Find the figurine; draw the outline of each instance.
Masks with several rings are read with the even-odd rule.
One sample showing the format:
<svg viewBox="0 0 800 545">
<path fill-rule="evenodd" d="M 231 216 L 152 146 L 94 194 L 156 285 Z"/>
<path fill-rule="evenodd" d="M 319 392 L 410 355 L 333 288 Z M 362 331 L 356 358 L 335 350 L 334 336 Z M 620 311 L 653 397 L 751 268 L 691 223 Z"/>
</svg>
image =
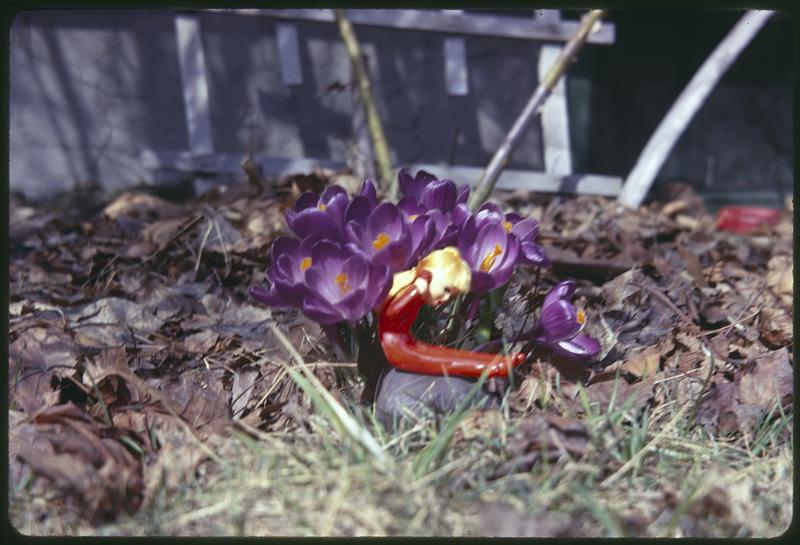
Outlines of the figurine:
<svg viewBox="0 0 800 545">
<path fill-rule="evenodd" d="M 471 279 L 470 269 L 455 247 L 447 247 L 432 252 L 420 260 L 415 268 L 395 274 L 390 292 L 379 310 L 378 333 L 380 342 L 386 357 L 393 367 L 402 371 L 431 375 L 445 375 L 467 377 L 479 377 L 488 368 L 488 377 L 506 377 L 511 369 L 521 364 L 525 358 L 525 353 L 516 353 L 505 355 L 473 352 L 432 345 L 418 340 L 411 335 L 410 330 L 424 304 L 436 306 L 446 303 L 453 295 L 469 291 Z"/>
</svg>

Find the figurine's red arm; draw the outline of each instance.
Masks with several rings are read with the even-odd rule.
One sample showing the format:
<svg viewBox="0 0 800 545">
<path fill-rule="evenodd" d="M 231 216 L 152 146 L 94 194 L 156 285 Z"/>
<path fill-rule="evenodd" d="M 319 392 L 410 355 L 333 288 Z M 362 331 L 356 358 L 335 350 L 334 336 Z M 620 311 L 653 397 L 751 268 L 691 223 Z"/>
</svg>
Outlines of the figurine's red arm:
<svg viewBox="0 0 800 545">
<path fill-rule="evenodd" d="M 478 377 L 488 368 L 488 376 L 506 377 L 511 368 L 520 364 L 525 358 L 525 354 L 517 353 L 506 356 L 466 351 L 433 345 L 414 339 L 410 333 L 410 328 L 424 303 L 424 299 L 413 284 L 402 290 L 384 306 L 380 314 L 379 323 L 379 336 L 386 358 L 392 365 L 400 370 L 422 374 Z"/>
</svg>

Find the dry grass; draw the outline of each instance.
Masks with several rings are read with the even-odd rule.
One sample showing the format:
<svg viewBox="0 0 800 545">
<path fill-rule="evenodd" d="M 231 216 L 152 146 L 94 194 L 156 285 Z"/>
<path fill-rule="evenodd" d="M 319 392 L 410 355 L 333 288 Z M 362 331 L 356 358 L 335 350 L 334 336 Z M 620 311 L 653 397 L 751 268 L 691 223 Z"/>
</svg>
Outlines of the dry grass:
<svg viewBox="0 0 800 545">
<path fill-rule="evenodd" d="M 25 534 L 337 536 L 471 536 L 491 534 L 520 535 L 771 537 L 781 534 L 791 524 L 793 471 L 791 442 L 792 414 L 773 414 L 746 440 L 713 439 L 684 416 L 688 409 L 669 399 L 656 410 L 619 403 L 604 412 L 584 406 L 591 441 L 585 455 L 575 460 L 566 454 L 554 462 L 538 461 L 529 471 L 497 474 L 516 455 L 507 448 L 517 422 L 505 407 L 496 414 L 491 433 L 466 434 L 457 422 L 471 413 L 458 414 L 439 425 L 427 418 L 405 420 L 403 427 L 390 435 L 365 412 L 350 404 L 362 426 L 367 427 L 394 462 L 390 469 L 380 465 L 357 441 L 339 432 L 321 405 L 291 433 L 266 434 L 238 427 L 214 445 L 226 464 L 222 467 L 208 460 L 193 477 L 175 489 L 164 488 L 137 514 L 100 527 L 88 526 L 58 503 L 58 496 L 20 486 L 10 492 L 12 523 Z M 37 521 L 37 511 L 50 515 Z M 429 445 L 438 445 L 434 456 Z"/>
</svg>

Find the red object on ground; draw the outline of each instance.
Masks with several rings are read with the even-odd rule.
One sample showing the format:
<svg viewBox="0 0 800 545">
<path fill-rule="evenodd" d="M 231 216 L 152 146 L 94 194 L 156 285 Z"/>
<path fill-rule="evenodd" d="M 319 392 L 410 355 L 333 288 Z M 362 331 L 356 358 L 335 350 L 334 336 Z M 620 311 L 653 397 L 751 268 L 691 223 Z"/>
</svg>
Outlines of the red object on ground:
<svg viewBox="0 0 800 545">
<path fill-rule="evenodd" d="M 741 234 L 748 233 L 758 229 L 762 226 L 770 226 L 774 225 L 778 222 L 780 215 L 780 210 L 761 207 L 747 207 L 731 206 L 720 209 L 717 216 L 717 228 L 719 229 Z"/>
<path fill-rule="evenodd" d="M 403 289 L 387 302 L 380 314 L 379 323 L 379 338 L 387 359 L 397 369 L 408 372 L 432 375 L 446 375 L 470 377 L 479 377 L 487 368 L 489 377 L 507 377 L 509 369 L 519 365 L 525 360 L 525 354 L 515 353 L 506 356 L 460 350 L 425 343 L 412 337 L 410 330 L 421 308 L 425 303 L 416 286 L 412 284 Z"/>
</svg>

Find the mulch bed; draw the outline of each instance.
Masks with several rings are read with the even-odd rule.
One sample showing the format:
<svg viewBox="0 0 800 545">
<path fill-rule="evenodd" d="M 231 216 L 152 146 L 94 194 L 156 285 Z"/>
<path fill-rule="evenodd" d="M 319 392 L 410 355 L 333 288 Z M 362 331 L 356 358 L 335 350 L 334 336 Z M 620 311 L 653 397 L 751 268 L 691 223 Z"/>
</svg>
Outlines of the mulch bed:
<svg viewBox="0 0 800 545">
<path fill-rule="evenodd" d="M 247 288 L 262 280 L 271 240 L 285 230 L 282 212 L 305 189 L 319 190 L 332 181 L 354 187 L 352 177 L 322 171 L 278 180 L 274 185 L 243 183 L 184 202 L 172 202 L 143 191 L 127 191 L 97 213 L 39 208 L 12 199 L 10 225 L 9 387 L 11 488 L 25 481 L 56 489 L 95 523 L 138 510 L 155 493 L 167 467 L 170 480 L 192 472 L 210 456 L 204 448 L 235 424 L 263 430 L 291 429 L 300 413 L 311 410 L 310 403 L 282 369 L 290 358 L 268 331 L 271 321 L 278 323 L 308 362 L 316 362 L 315 375 L 337 395 L 355 399 L 352 362 L 337 362 L 318 326 L 295 312 L 271 312 L 247 296 Z M 697 400 L 693 416 L 712 435 L 746 435 L 777 410 L 791 411 L 793 370 L 792 281 L 792 210 L 783 210 L 779 224 L 745 236 L 717 230 L 701 199 L 686 186 L 671 185 L 660 199 L 635 212 L 604 198 L 535 196 L 519 193 L 497 195 L 497 201 L 541 222 L 540 241 L 554 264 L 539 277 L 545 287 L 567 277 L 578 280 L 577 303 L 587 311 L 587 331 L 601 341 L 604 351 L 592 366 L 577 366 L 537 352 L 522 369 L 509 401 L 513 410 L 526 419 L 516 450 L 528 453 L 525 463 L 561 452 L 535 442 L 541 433 L 558 433 L 569 452 L 579 455 L 586 441 L 577 384 L 582 384 L 590 404 L 626 400 L 637 406 L 661 404 L 666 396 Z M 533 272 L 521 272 L 508 292 L 508 308 L 498 316 L 498 328 L 513 327 L 515 309 L 532 291 Z M 575 410 L 569 418 L 541 409 L 540 385 L 558 375 L 562 401 Z"/>
</svg>

